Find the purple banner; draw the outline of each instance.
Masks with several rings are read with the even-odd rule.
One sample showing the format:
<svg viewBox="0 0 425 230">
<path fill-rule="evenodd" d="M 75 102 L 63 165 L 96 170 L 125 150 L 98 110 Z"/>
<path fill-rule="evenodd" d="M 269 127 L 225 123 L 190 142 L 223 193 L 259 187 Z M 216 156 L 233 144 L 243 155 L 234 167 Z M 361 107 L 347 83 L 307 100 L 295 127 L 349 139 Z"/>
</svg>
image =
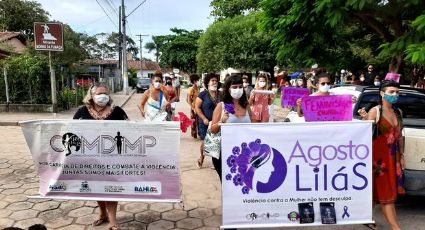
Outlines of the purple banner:
<svg viewBox="0 0 425 230">
<path fill-rule="evenodd" d="M 309 95 L 309 89 L 305 88 L 284 87 L 283 87 L 282 90 L 282 99 L 281 101 L 282 107 L 285 106 L 297 106 L 297 102 L 296 104 L 298 98 L 302 98 Z"/>
<path fill-rule="evenodd" d="M 352 95 L 334 95 L 332 96 L 309 96 L 303 97 L 302 107 L 304 113 L 305 121 L 309 122 L 314 121 L 350 121 L 353 119 L 352 114 Z"/>
</svg>

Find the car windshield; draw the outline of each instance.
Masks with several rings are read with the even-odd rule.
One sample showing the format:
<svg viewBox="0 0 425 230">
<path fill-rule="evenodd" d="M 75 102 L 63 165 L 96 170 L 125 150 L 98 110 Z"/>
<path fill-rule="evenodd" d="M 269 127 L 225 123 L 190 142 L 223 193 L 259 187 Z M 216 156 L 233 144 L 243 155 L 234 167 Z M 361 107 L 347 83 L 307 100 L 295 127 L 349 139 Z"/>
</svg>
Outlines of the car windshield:
<svg viewBox="0 0 425 230">
<path fill-rule="evenodd" d="M 404 118 L 425 119 L 425 113 L 422 111 L 425 111 L 425 97 L 417 95 L 411 94 L 400 93 L 399 101 L 395 105 L 402 110 Z M 378 94 L 364 94 L 359 105 L 359 109 L 365 107 L 366 111 L 367 111 L 378 104 L 379 97 Z"/>
<path fill-rule="evenodd" d="M 148 78 L 144 78 L 146 79 L 139 79 L 138 83 L 141 84 L 150 84 L 151 80 Z"/>
</svg>

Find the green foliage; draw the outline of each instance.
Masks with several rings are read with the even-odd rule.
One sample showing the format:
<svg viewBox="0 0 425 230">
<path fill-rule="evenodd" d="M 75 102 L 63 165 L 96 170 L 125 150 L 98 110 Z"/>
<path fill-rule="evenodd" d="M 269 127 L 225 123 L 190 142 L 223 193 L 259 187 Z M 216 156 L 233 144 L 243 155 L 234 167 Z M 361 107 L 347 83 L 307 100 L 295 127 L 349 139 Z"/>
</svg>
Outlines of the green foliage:
<svg viewBox="0 0 425 230">
<path fill-rule="evenodd" d="M 420 42 L 425 40 L 425 14 L 418 16 L 412 23 L 412 25 L 415 30 L 416 34 L 418 37 L 415 42 L 413 42 L 407 46 L 406 53 L 407 54 L 406 59 L 407 60 L 414 64 L 425 65 L 425 42 Z"/>
<path fill-rule="evenodd" d="M 359 52 L 360 44 L 366 41 L 365 49 L 372 51 L 369 56 L 377 49 L 380 53 L 369 58 L 375 61 L 390 63 L 394 64 L 396 71 L 402 64 L 402 56 L 408 45 L 421 39 L 416 32 L 411 31 L 412 20 L 421 15 L 425 9 L 425 5 L 418 0 L 396 1 L 350 0 L 345 1 L 319 0 L 314 1 L 306 0 L 265 0 L 260 3 L 263 10 L 262 25 L 263 29 L 270 31 L 274 34 L 273 45 L 278 48 L 278 59 L 280 63 L 306 66 L 316 61 L 321 66 L 332 66 L 340 62 L 340 51 L 349 50 L 344 56 L 358 55 L 362 59 L 366 53 Z M 346 27 L 357 26 L 357 30 L 353 31 L 355 36 L 342 36 Z M 355 31 L 361 31 L 360 37 Z M 344 61 L 350 63 L 349 58 Z M 422 30 L 425 28 L 417 26 Z"/>
<path fill-rule="evenodd" d="M 73 107 L 76 107 L 82 104 L 82 102 L 87 91 L 87 89 L 82 87 L 78 87 L 75 89 L 65 88 L 59 92 L 57 97 L 58 103 L 58 107 L 62 108 L 66 110 L 67 110 Z"/>
<path fill-rule="evenodd" d="M 119 41 L 120 35 L 117 33 L 114 32 L 110 33 L 101 33 L 91 36 L 83 33 L 79 34 L 81 42 L 81 47 L 85 50 L 87 54 L 86 56 L 91 59 L 117 59 L 118 53 L 120 48 L 119 45 Z M 127 36 L 127 52 L 131 53 L 135 57 L 139 51 L 134 40 Z"/>
<path fill-rule="evenodd" d="M 260 0 L 212 0 L 210 4 L 210 6 L 214 9 L 211 13 L 211 15 L 215 17 L 220 19 L 227 18 L 236 17 L 234 16 L 242 15 L 247 12 L 251 12 L 256 10 L 259 8 L 259 4 Z"/>
<path fill-rule="evenodd" d="M 28 39 L 32 39 L 33 33 L 33 22 L 41 22 L 48 21 L 48 12 L 43 9 L 40 3 L 35 2 L 37 1 L 17 0 L 0 0 L 0 31 L 11 31 L 20 32 L 27 36 Z"/>
<path fill-rule="evenodd" d="M 247 71 L 264 70 L 272 70 L 275 63 L 275 52 L 270 46 L 272 38 L 271 34 L 259 30 L 257 24 L 259 17 L 259 13 L 252 13 L 246 16 L 242 15 L 217 21 L 213 23 L 201 37 L 199 40 L 199 51 L 197 56 L 198 66 L 198 72 L 205 72 L 218 71 L 230 67 L 240 69 Z"/>
<path fill-rule="evenodd" d="M 138 81 L 137 74 L 138 70 L 136 69 L 129 69 L 128 71 L 129 73 L 128 78 L 129 86 L 135 88 L 137 85 Z"/>
<path fill-rule="evenodd" d="M 84 59 L 88 58 L 88 54 L 83 48 L 81 45 L 81 34 L 74 32 L 70 26 L 66 24 L 64 24 L 64 51 L 60 52 L 53 52 L 54 56 L 54 62 L 66 66 L 70 66 L 74 63 Z"/>
<path fill-rule="evenodd" d="M 152 36 L 152 42 L 149 42 L 145 44 L 145 49 L 147 49 L 150 54 L 153 50 L 154 51 L 156 52 L 154 54 L 156 58 L 156 62 L 159 63 L 160 52 L 159 49 L 161 48 L 162 44 L 162 36 Z"/>
<path fill-rule="evenodd" d="M 42 103 L 47 103 L 51 101 L 50 94 L 50 79 L 48 71 L 48 60 L 46 56 L 42 55 L 38 55 L 22 54 L 24 55 L 14 56 L 2 61 L 2 66 L 7 68 L 7 74 L 9 89 L 10 101 L 13 103 L 31 103 L 35 104 Z M 0 81 L 0 101 L 5 102 L 6 100 L 4 80 Z"/>
<path fill-rule="evenodd" d="M 159 52 L 156 53 L 161 53 L 160 60 L 160 65 L 166 67 L 171 67 L 178 68 L 181 70 L 191 72 L 195 72 L 197 68 L 196 57 L 198 50 L 198 40 L 202 33 L 201 30 L 188 31 L 181 29 L 176 28 L 172 28 L 170 31 L 174 33 L 170 35 L 160 36 L 155 37 L 157 45 Z"/>
</svg>

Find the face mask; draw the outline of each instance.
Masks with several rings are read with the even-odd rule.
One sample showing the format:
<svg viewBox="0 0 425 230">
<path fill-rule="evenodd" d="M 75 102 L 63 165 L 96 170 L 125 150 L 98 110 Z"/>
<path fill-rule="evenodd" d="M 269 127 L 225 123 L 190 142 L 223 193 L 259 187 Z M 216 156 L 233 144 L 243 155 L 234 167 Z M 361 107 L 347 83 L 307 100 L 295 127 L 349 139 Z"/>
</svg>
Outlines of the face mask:
<svg viewBox="0 0 425 230">
<path fill-rule="evenodd" d="M 380 86 L 380 82 L 379 81 L 375 81 L 374 84 L 376 86 Z"/>
<path fill-rule="evenodd" d="M 102 107 L 106 106 L 109 101 L 109 95 L 105 94 L 100 94 L 98 95 L 94 95 L 94 101 L 97 105 Z"/>
<path fill-rule="evenodd" d="M 259 87 L 264 87 L 266 84 L 266 82 L 259 82 L 258 86 L 259 84 Z"/>
<path fill-rule="evenodd" d="M 330 85 L 320 85 L 319 90 L 320 92 L 324 92 L 325 93 L 329 91 L 330 89 Z"/>
<path fill-rule="evenodd" d="M 215 85 L 210 85 L 209 88 L 209 90 L 214 91 L 218 90 L 217 89 L 217 86 Z"/>
<path fill-rule="evenodd" d="M 236 99 L 240 99 L 242 97 L 243 93 L 243 89 L 230 89 L 230 93 L 232 97 L 232 98 Z"/>
<path fill-rule="evenodd" d="M 249 86 L 249 83 L 243 83 L 243 87 L 245 87 L 245 88 Z"/>
<path fill-rule="evenodd" d="M 362 77 L 361 76 L 360 81 L 364 81 L 365 79 L 366 78 Z"/>
<path fill-rule="evenodd" d="M 302 86 L 303 85 L 303 81 L 299 81 L 297 82 L 299 86 Z"/>
<path fill-rule="evenodd" d="M 159 82 L 154 82 L 153 86 L 154 84 L 154 88 L 159 89 L 160 88 L 162 84 Z"/>
<path fill-rule="evenodd" d="M 201 85 L 201 83 L 199 82 L 194 83 L 196 84 L 196 86 L 200 87 Z"/>
<path fill-rule="evenodd" d="M 384 98 L 383 96 L 384 100 L 385 100 L 390 103 L 393 104 L 397 102 L 399 97 L 398 95 L 394 95 L 384 94 Z"/>
</svg>

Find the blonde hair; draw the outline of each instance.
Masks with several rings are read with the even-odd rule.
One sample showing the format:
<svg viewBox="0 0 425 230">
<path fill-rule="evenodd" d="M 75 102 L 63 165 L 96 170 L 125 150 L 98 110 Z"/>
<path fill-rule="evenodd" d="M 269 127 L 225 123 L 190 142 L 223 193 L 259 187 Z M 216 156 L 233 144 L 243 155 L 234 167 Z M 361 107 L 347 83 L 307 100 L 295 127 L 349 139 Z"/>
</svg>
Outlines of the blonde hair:
<svg viewBox="0 0 425 230">
<path fill-rule="evenodd" d="M 83 100 L 83 102 L 85 105 L 94 106 L 94 103 L 93 96 L 97 89 L 98 88 L 103 87 L 107 89 L 108 90 L 109 102 L 106 104 L 111 106 L 113 101 L 109 93 L 109 88 L 107 84 L 102 82 L 98 82 L 94 84 L 88 89 L 88 90 L 86 95 Z"/>
<path fill-rule="evenodd" d="M 266 81 L 265 89 L 268 89 L 269 87 L 269 79 L 267 74 L 265 73 L 260 73 L 257 78 L 256 80 L 255 89 L 258 89 L 259 87 L 259 80 L 260 78 L 264 78 Z"/>
</svg>

